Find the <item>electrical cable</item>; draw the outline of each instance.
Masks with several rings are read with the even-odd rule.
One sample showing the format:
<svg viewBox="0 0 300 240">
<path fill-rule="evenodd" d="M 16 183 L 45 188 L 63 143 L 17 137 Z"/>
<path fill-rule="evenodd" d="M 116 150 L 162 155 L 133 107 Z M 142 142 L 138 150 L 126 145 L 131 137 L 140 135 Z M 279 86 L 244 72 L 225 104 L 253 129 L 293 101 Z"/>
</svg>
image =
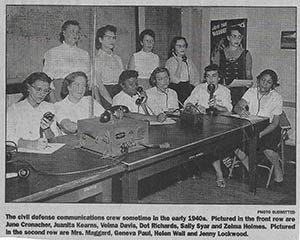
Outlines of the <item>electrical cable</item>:
<svg viewBox="0 0 300 240">
<path fill-rule="evenodd" d="M 52 176 L 65 176 L 79 174 L 86 173 L 94 171 L 108 168 L 116 165 L 127 158 L 128 154 L 128 151 L 126 151 L 126 152 L 119 156 L 111 158 L 103 158 L 103 160 L 107 160 L 112 159 L 110 160 L 114 163 L 110 164 L 106 164 L 106 165 L 93 168 L 84 170 L 73 171 L 60 173 L 53 173 L 46 171 L 42 171 L 33 166 L 31 163 L 25 160 L 18 160 L 10 161 L 10 163 L 17 163 L 15 162 L 23 163 L 27 164 L 32 170 L 41 175 Z"/>
</svg>

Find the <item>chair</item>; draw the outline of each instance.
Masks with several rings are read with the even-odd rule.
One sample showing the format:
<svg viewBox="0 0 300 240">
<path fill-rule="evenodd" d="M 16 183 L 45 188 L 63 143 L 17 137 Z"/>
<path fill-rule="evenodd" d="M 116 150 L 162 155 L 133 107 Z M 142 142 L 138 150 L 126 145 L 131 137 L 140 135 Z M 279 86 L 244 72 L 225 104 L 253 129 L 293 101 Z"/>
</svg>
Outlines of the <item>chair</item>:
<svg viewBox="0 0 300 240">
<path fill-rule="evenodd" d="M 291 125 L 284 111 L 281 115 L 280 118 L 280 123 L 279 123 L 281 130 L 281 138 L 278 146 L 279 148 L 281 159 L 281 166 L 283 174 L 284 174 L 284 165 L 286 162 L 284 156 L 285 146 L 285 142 L 288 138 L 288 132 L 291 128 Z M 262 168 L 267 169 L 269 173 L 266 185 L 266 188 L 268 188 L 271 180 L 272 175 L 274 170 L 274 166 L 271 164 L 260 163 L 256 166 Z"/>
</svg>

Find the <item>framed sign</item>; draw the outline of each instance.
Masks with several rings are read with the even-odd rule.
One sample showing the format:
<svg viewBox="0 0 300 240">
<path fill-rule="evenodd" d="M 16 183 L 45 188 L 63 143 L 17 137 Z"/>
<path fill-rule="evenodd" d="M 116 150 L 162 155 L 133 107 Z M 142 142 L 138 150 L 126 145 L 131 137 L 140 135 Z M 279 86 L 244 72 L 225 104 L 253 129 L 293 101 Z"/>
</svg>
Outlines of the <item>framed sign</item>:
<svg viewBox="0 0 300 240">
<path fill-rule="evenodd" d="M 281 34 L 281 49 L 296 49 L 296 31 L 282 31 Z"/>
</svg>

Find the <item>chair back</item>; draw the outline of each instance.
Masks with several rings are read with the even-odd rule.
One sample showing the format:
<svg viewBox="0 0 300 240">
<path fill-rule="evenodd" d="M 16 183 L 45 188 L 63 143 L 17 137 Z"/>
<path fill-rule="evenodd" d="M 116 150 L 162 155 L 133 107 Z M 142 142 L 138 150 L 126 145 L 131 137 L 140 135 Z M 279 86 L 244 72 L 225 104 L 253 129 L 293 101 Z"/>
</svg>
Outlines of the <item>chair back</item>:
<svg viewBox="0 0 300 240">
<path fill-rule="evenodd" d="M 291 129 L 291 125 L 290 122 L 287 117 L 285 112 L 283 111 L 281 115 L 280 116 L 280 120 L 279 124 L 282 130 L 283 129 L 287 129 L 287 130 Z"/>
</svg>

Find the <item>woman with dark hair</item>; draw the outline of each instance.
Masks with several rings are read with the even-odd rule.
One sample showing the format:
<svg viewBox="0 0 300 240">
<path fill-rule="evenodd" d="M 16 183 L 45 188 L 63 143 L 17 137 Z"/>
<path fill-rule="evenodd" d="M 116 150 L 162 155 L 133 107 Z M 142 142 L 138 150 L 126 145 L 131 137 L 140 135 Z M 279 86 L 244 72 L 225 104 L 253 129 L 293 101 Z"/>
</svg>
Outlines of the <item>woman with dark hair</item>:
<svg viewBox="0 0 300 240">
<path fill-rule="evenodd" d="M 215 64 L 212 64 L 205 67 L 204 72 L 204 83 L 200 84 L 193 90 L 191 94 L 186 100 L 184 104 L 186 109 L 196 110 L 196 112 L 200 112 L 205 114 L 207 109 L 211 107 L 215 109 L 220 112 L 231 112 L 232 110 L 231 98 L 230 94 L 230 90 L 221 84 L 218 83 L 222 80 L 222 76 L 220 73 L 219 66 Z M 217 186 L 222 188 L 226 186 L 221 167 L 220 160 L 218 159 L 212 163 L 216 173 L 216 182 Z M 210 92 L 208 86 L 213 84 L 215 90 L 212 97 Z"/>
<path fill-rule="evenodd" d="M 247 117 L 250 115 L 255 115 L 269 118 L 269 125 L 259 133 L 259 139 L 258 141 L 259 151 L 264 153 L 267 158 L 274 166 L 274 181 L 278 184 L 283 182 L 283 173 L 280 164 L 280 157 L 277 150 L 281 135 L 281 130 L 279 124 L 283 106 L 282 96 L 274 89 L 278 86 L 278 77 L 275 71 L 270 69 L 266 69 L 257 76 L 257 88 L 250 88 L 243 96 L 234 108 L 234 112 L 238 113 L 241 117 Z M 248 157 L 239 149 L 236 150 L 236 154 L 241 160 L 245 167 L 249 170 L 248 161 Z"/>
<path fill-rule="evenodd" d="M 139 42 L 142 48 L 141 50 L 133 54 L 129 60 L 128 69 L 137 71 L 139 75 L 139 85 L 146 89 L 150 87 L 149 84 L 149 78 L 153 70 L 157 67 L 159 67 L 160 63 L 159 57 L 158 55 L 153 53 L 153 51 L 155 40 L 155 34 L 153 30 L 149 29 L 146 29 L 140 33 L 139 38 Z"/>
<path fill-rule="evenodd" d="M 217 52 L 215 56 L 212 57 L 212 62 L 220 66 L 220 70 L 224 73 L 225 85 L 230 85 L 234 79 L 247 79 L 252 80 L 252 58 L 250 52 L 246 50 L 241 46 L 244 35 L 244 32 L 242 28 L 238 26 L 232 26 L 227 30 L 227 34 L 226 41 L 227 43 L 225 48 Z M 234 105 L 239 101 L 245 92 L 247 88 L 245 87 L 232 87 L 231 90 L 232 101 Z M 248 86 L 247 87 L 252 86 L 252 84 Z"/>
<path fill-rule="evenodd" d="M 149 82 L 152 87 L 152 88 L 146 90 L 146 93 L 148 97 L 147 102 L 147 106 L 151 109 L 152 113 L 153 114 L 157 115 L 161 113 L 165 113 L 171 111 L 173 111 L 179 108 L 178 101 L 177 93 L 173 90 L 168 87 L 170 82 L 170 74 L 168 70 L 168 69 L 161 67 L 157 67 L 152 73 L 150 77 Z"/>
<path fill-rule="evenodd" d="M 174 89 L 177 92 L 180 103 L 183 103 L 190 94 L 194 87 L 200 83 L 199 73 L 196 67 L 191 59 L 186 57 L 186 50 L 188 46 L 187 40 L 184 37 L 178 36 L 173 38 L 170 49 L 169 53 L 169 57 L 165 65 L 165 67 L 169 70 L 170 74 L 170 88 Z"/>
<path fill-rule="evenodd" d="M 63 79 L 70 73 L 77 71 L 81 71 L 85 72 L 89 77 L 90 73 L 90 58 L 88 52 L 84 50 L 77 47 L 78 42 L 80 38 L 80 26 L 78 22 L 74 20 L 68 20 L 62 25 L 60 35 L 60 40 L 62 44 L 47 51 L 44 56 L 44 62 L 43 71 L 55 82 L 50 87 L 56 89 L 55 94 L 50 95 L 52 103 L 61 99 L 60 94 L 60 89 Z"/>
<path fill-rule="evenodd" d="M 103 98 L 99 99 L 105 108 L 109 107 L 112 102 L 112 98 L 122 90 L 118 83 L 119 77 L 122 72 L 124 68 L 121 58 L 113 52 L 115 46 L 117 29 L 115 26 L 107 25 L 102 27 L 97 30 L 95 42 L 96 48 L 98 51 L 95 57 L 95 66 L 96 83 L 99 90 L 100 94 Z"/>
<path fill-rule="evenodd" d="M 64 79 L 62 87 L 61 95 L 63 99 L 62 101 L 55 103 L 56 110 L 57 114 L 57 120 L 62 130 L 66 134 L 72 134 L 76 133 L 77 129 L 77 121 L 81 119 L 89 118 L 89 109 L 91 97 L 89 96 L 84 96 L 86 92 L 87 84 L 87 75 L 83 72 L 72 72 Z M 104 111 L 104 109 L 98 102 L 94 101 L 94 115 L 97 116 L 101 115 Z"/>
<path fill-rule="evenodd" d="M 44 72 L 35 72 L 28 76 L 23 83 L 25 89 L 23 99 L 9 107 L 7 111 L 7 140 L 16 142 L 15 143 L 20 147 L 35 149 L 43 149 L 47 144 L 47 139 L 50 139 L 59 134 L 54 116 L 55 112 L 55 108 L 53 104 L 44 101 L 45 97 L 50 93 L 50 86 L 51 80 Z"/>
</svg>

